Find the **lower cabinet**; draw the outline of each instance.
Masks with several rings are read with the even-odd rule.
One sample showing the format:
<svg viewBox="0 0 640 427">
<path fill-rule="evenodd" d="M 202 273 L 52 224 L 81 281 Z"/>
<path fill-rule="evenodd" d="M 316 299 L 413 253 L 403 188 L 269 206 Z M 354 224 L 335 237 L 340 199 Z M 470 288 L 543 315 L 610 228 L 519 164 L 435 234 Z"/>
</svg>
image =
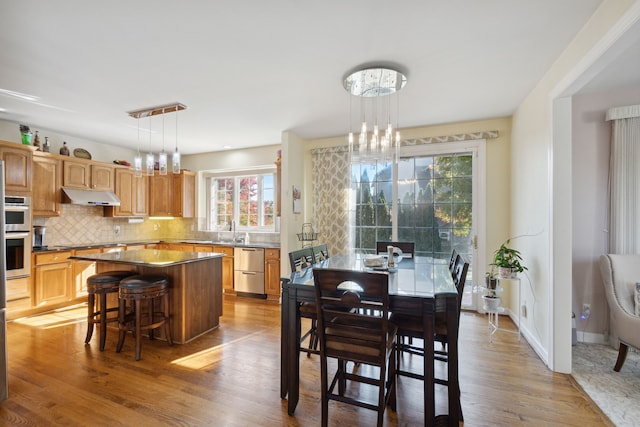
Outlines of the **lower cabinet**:
<svg viewBox="0 0 640 427">
<path fill-rule="evenodd" d="M 61 251 L 35 255 L 34 278 L 34 305 L 37 307 L 69 301 L 73 297 L 72 293 L 71 280 L 72 274 L 71 261 L 67 258 L 71 255 L 71 251 Z"/>
<path fill-rule="evenodd" d="M 96 262 L 77 260 L 73 260 L 72 266 L 73 276 L 74 298 L 85 296 L 87 295 L 87 287 L 86 289 L 87 278 L 96 273 Z M 73 251 L 73 255 L 84 255 L 102 253 L 102 248 L 93 248 L 91 249 L 81 249 Z"/>
<path fill-rule="evenodd" d="M 236 292 L 234 292 L 234 247 L 228 246 L 214 246 L 213 251 L 217 253 L 222 253 L 226 255 L 222 259 L 222 281 L 223 289 L 224 293 L 232 294 Z"/>
<path fill-rule="evenodd" d="M 280 249 L 268 248 L 265 251 L 265 274 L 264 278 L 265 282 L 265 292 L 268 299 L 279 299 L 280 295 Z"/>
</svg>

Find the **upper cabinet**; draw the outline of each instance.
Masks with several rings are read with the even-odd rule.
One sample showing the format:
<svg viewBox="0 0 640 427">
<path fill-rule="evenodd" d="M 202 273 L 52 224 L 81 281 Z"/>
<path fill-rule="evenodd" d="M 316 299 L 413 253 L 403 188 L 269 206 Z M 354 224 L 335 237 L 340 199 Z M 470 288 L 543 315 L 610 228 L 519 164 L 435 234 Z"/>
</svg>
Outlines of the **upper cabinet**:
<svg viewBox="0 0 640 427">
<path fill-rule="evenodd" d="M 193 218 L 195 214 L 195 173 L 183 170 L 179 174 L 155 175 L 149 178 L 149 216 L 174 216 L 188 218 Z"/>
<path fill-rule="evenodd" d="M 63 182 L 63 186 L 72 188 L 89 189 L 110 191 L 114 191 L 115 173 L 115 167 L 106 163 L 88 161 L 88 160 L 75 159 L 73 160 L 64 160 Z"/>
<path fill-rule="evenodd" d="M 62 164 L 60 160 L 40 152 L 35 152 L 33 156 L 32 173 L 33 189 L 32 208 L 34 217 L 53 217 L 60 216 L 61 209 L 60 206 L 60 190 L 62 175 Z"/>
<path fill-rule="evenodd" d="M 115 194 L 120 200 L 120 206 L 109 207 L 105 207 L 105 216 L 114 216 L 127 217 L 148 216 L 148 206 L 149 202 L 148 193 L 149 179 L 147 176 L 135 177 L 133 169 L 125 168 L 115 168 Z"/>
<path fill-rule="evenodd" d="M 31 196 L 32 186 L 31 174 L 33 151 L 32 147 L 9 142 L 2 141 L 0 144 L 0 158 L 4 161 L 5 167 L 4 175 L 5 181 L 5 193 L 8 195 L 26 195 Z"/>
</svg>

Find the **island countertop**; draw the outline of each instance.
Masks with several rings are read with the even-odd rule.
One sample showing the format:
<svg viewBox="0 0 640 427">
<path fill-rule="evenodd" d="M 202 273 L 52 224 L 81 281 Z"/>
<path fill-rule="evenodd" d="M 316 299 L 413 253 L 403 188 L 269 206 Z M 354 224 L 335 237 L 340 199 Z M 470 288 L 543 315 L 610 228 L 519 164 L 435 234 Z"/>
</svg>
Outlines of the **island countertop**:
<svg viewBox="0 0 640 427">
<path fill-rule="evenodd" d="M 166 267 L 195 262 L 213 258 L 217 258 L 225 256 L 223 253 L 203 252 L 187 252 L 170 250 L 148 249 L 139 249 L 139 250 L 115 252 L 93 254 L 75 255 L 68 258 L 73 259 L 106 262 L 117 264 L 121 264 L 134 265 L 148 267 Z"/>
</svg>

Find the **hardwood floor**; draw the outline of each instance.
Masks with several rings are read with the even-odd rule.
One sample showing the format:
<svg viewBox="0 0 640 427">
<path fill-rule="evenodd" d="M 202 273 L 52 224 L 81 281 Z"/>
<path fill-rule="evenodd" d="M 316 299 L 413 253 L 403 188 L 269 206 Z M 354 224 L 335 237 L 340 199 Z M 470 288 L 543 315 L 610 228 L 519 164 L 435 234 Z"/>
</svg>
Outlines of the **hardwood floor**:
<svg viewBox="0 0 640 427">
<path fill-rule="evenodd" d="M 301 356 L 302 369 L 300 402 L 293 417 L 287 415 L 285 401 L 279 398 L 280 305 L 259 300 L 230 297 L 226 299 L 220 328 L 187 344 L 170 347 L 163 341 L 143 339 L 142 360 L 135 362 L 132 336 L 127 337 L 122 354 L 115 353 L 117 334 L 113 329 L 109 330 L 105 352 L 98 352 L 98 338 L 95 334 L 90 345 L 83 344 L 86 331 L 86 306 L 73 309 L 14 321 L 8 324 L 9 400 L 0 403 L 0 425 L 39 426 L 57 425 L 126 426 L 170 425 L 175 426 L 315 426 L 320 424 L 319 379 L 318 356 Z M 486 320 L 484 316 L 463 313 L 461 317 L 460 365 L 463 412 L 466 426 L 562 425 L 585 426 L 610 425 L 573 384 L 570 376 L 552 373 L 540 361 L 523 339 L 520 343 L 514 334 L 498 332 L 492 343 L 488 343 Z M 398 382 L 398 413 L 387 410 L 385 426 L 417 426 L 422 424 L 421 383 L 409 378 L 400 378 Z M 329 407 L 330 425 L 351 426 L 375 425 L 375 412 L 331 402 Z M 447 397 L 442 389 L 443 401 L 437 401 L 437 413 L 443 413 Z M 503 326 L 511 324 L 506 317 L 500 321 Z M 421 360 L 415 356 L 413 364 L 420 366 Z M 411 364 L 412 360 L 407 355 L 404 361 Z"/>
</svg>

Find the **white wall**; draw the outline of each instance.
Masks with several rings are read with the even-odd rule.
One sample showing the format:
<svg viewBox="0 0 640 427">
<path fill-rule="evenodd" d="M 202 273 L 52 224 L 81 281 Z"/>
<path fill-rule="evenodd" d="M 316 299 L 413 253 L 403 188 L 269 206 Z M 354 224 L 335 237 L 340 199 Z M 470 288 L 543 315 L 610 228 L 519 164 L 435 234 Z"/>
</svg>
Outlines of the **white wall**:
<svg viewBox="0 0 640 427">
<path fill-rule="evenodd" d="M 39 131 L 39 137 L 42 145 L 45 140 L 45 136 L 49 136 L 50 152 L 58 154 L 65 140 L 73 157 L 73 150 L 77 148 L 82 148 L 90 152 L 92 159 L 104 162 L 111 162 L 115 160 L 125 160 L 133 163 L 133 159 L 135 155 L 136 149 L 127 149 L 122 147 L 94 142 L 86 139 L 58 133 L 47 129 L 30 126 L 32 132 Z M 19 123 L 4 120 L 0 120 L 0 140 L 19 143 L 21 142 L 21 138 L 19 130 Z"/>
<path fill-rule="evenodd" d="M 572 139 L 572 183 L 573 188 L 572 201 L 573 208 L 572 275 L 572 308 L 577 317 L 577 327 L 579 340 L 601 342 L 605 341 L 608 333 L 608 310 L 598 264 L 598 259 L 601 254 L 608 253 L 607 215 L 608 205 L 608 180 L 611 126 L 605 119 L 606 112 L 611 107 L 640 104 L 640 88 L 630 88 L 623 90 L 573 96 Z M 591 304 L 591 315 L 587 322 L 579 318 L 583 303 Z"/>
<path fill-rule="evenodd" d="M 571 161 L 571 137 L 569 132 L 554 133 L 552 118 L 554 98 L 575 79 L 574 72 L 589 52 L 634 2 L 609 0 L 603 3 L 538 84 L 518 108 L 513 117 L 512 149 L 511 234 L 515 235 L 530 232 L 540 233 L 534 237 L 518 240 L 515 245 L 529 261 L 531 286 L 526 287 L 525 299 L 535 298 L 538 313 L 535 318 L 535 330 L 541 334 L 540 347 L 533 347 L 551 369 L 561 372 L 571 372 L 571 271 L 565 267 L 571 263 L 572 216 Z"/>
</svg>

